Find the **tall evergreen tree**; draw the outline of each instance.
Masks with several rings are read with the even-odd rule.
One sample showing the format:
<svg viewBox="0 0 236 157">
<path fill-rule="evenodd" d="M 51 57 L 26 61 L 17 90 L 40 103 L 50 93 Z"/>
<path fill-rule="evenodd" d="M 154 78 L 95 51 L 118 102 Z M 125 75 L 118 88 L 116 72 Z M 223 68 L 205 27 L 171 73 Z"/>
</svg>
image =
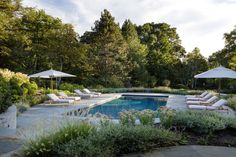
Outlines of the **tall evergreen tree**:
<svg viewBox="0 0 236 157">
<path fill-rule="evenodd" d="M 113 18 L 109 11 L 104 10 L 101 15 L 101 19 L 95 22 L 95 27 L 93 28 L 91 33 L 86 33 L 92 37 L 86 37 L 86 39 L 90 39 L 93 41 L 86 41 L 86 43 L 91 43 L 91 47 L 92 57 L 94 65 L 94 77 L 98 84 L 105 86 L 122 86 L 124 80 L 126 80 L 128 72 L 127 65 L 127 46 L 120 30 L 119 25 L 115 21 L 114 16 Z"/>
<path fill-rule="evenodd" d="M 205 71 L 208 70 L 208 65 L 207 61 L 204 56 L 201 55 L 200 50 L 200 49 L 196 47 L 192 52 L 188 53 L 185 59 L 186 68 L 186 72 L 185 73 L 187 77 L 186 76 L 187 81 L 187 85 L 188 83 L 190 87 L 193 88 L 195 84 L 195 80 L 194 77 L 195 75 Z"/>
<path fill-rule="evenodd" d="M 148 73 L 146 69 L 146 62 L 147 48 L 145 45 L 141 44 L 136 28 L 136 27 L 130 20 L 126 20 L 123 25 L 122 28 L 122 33 L 128 45 L 128 59 L 130 67 L 131 70 L 129 74 L 130 78 L 130 82 L 132 86 L 144 86 L 147 82 L 147 77 Z"/>
</svg>

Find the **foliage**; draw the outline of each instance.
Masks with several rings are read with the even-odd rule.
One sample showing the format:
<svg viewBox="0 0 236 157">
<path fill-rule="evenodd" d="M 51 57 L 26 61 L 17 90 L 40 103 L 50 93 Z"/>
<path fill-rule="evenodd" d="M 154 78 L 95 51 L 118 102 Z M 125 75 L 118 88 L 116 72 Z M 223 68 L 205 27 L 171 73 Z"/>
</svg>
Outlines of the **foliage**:
<svg viewBox="0 0 236 157">
<path fill-rule="evenodd" d="M 231 128 L 236 129 L 236 116 L 232 116 L 227 118 L 226 119 L 226 124 L 228 128 Z"/>
<path fill-rule="evenodd" d="M 44 102 L 49 99 L 48 98 L 46 95 L 39 95 L 37 96 L 27 96 L 26 103 L 28 101 L 30 105 L 31 106 L 32 106 L 43 103 Z"/>
<path fill-rule="evenodd" d="M 129 68 L 131 69 L 129 73 L 130 78 L 131 79 L 126 81 L 127 86 L 147 86 L 147 75 L 149 75 L 146 69 L 146 62 L 147 48 L 143 43 L 142 45 L 136 30 L 136 26 L 129 20 L 125 20 L 125 21 L 122 26 L 122 32 L 123 36 L 126 41 L 128 45 L 128 51 L 127 58 L 129 62 Z"/>
<path fill-rule="evenodd" d="M 235 62 L 236 45 L 235 41 L 236 27 L 234 27 L 234 28 L 231 32 L 227 33 L 224 34 L 225 43 L 225 47 L 221 50 L 214 53 L 209 57 L 209 61 L 213 66 L 216 65 L 222 65 L 227 67 L 231 67 L 233 70 L 235 67 Z"/>
<path fill-rule="evenodd" d="M 179 72 L 175 71 L 177 66 L 179 66 L 180 62 L 180 57 L 182 57 L 185 52 L 184 48 L 181 45 L 181 40 L 180 40 L 175 28 L 171 27 L 169 24 L 165 23 L 147 23 L 137 28 L 139 36 L 141 40 L 141 44 L 142 43 L 148 46 L 147 63 L 147 69 L 151 76 L 154 76 L 158 85 L 162 84 L 163 80 L 167 79 L 172 81 L 173 82 L 177 81 L 178 76 L 175 74 L 179 74 Z"/>
<path fill-rule="evenodd" d="M 154 123 L 154 121 L 157 115 L 157 112 L 155 111 L 146 109 L 146 110 L 141 111 L 137 112 L 137 118 L 141 121 L 139 122 L 143 125 L 151 125 L 151 127 Z"/>
<path fill-rule="evenodd" d="M 212 135 L 210 134 L 206 134 L 208 135 L 204 135 L 197 140 L 197 143 L 201 145 L 208 145 L 209 141 L 212 139 Z"/>
<path fill-rule="evenodd" d="M 225 45 L 222 49 L 218 51 L 213 53 L 209 58 L 208 60 L 211 67 L 222 66 L 236 70 L 235 68 L 236 68 L 235 60 L 236 58 L 236 44 L 235 40 L 236 28 L 235 26 L 232 31 L 229 32 L 224 34 Z M 234 85 L 235 87 L 235 82 Z M 228 80 L 227 82 L 229 82 Z"/>
<path fill-rule="evenodd" d="M 168 87 L 170 86 L 171 82 L 172 81 L 166 79 L 162 82 L 163 86 Z"/>
<path fill-rule="evenodd" d="M 38 88 L 37 84 L 33 82 L 30 82 L 28 77 L 27 76 L 27 75 L 20 73 L 15 73 L 7 69 L 0 69 L 0 94 L 0 105 L 1 107 L 0 112 L 2 112 L 6 110 L 11 104 L 16 102 L 23 101 L 27 100 L 28 97 L 34 95 L 36 92 Z"/>
<path fill-rule="evenodd" d="M 234 96 L 228 99 L 227 100 L 227 104 L 226 105 L 230 107 L 235 110 L 236 110 L 236 97 Z"/>
<path fill-rule="evenodd" d="M 161 107 L 159 110 L 159 115 L 161 122 L 161 126 L 167 129 L 171 128 L 173 126 L 175 115 L 176 117 L 176 111 L 172 109 L 170 109 L 166 107 Z"/>
<path fill-rule="evenodd" d="M 80 89 L 80 90 L 84 88 L 83 85 L 73 84 L 68 83 L 65 83 L 61 84 L 59 88 L 62 90 L 66 90 L 72 92 L 74 92 L 74 90 Z"/>
<path fill-rule="evenodd" d="M 113 86 L 123 86 L 122 81 L 126 78 L 129 71 L 127 67 L 127 45 L 123 37 L 119 26 L 108 10 L 105 9 L 102 13 L 100 19 L 95 22 L 94 28 L 92 28 L 92 32 L 86 32 L 83 36 L 81 41 L 87 44 L 91 44 L 91 50 L 90 48 L 91 55 L 90 60 L 91 58 L 91 64 L 93 64 L 93 83 L 95 82 L 100 84 L 106 87 Z"/>
<path fill-rule="evenodd" d="M 162 85 L 167 86 L 171 85 L 164 80 L 170 80 L 172 88 L 180 84 L 184 87 L 189 87 L 193 88 L 195 83 L 192 76 L 208 69 L 208 63 L 205 58 L 201 55 L 200 50 L 196 48 L 185 56 L 186 53 L 176 29 L 167 23 L 146 23 L 137 27 L 131 20 L 125 20 L 121 28 L 108 10 L 104 10 L 101 14 L 100 19 L 95 21 L 94 27 L 80 36 L 75 31 L 72 25 L 63 23 L 60 19 L 48 15 L 44 10 L 40 10 L 33 8 L 23 7 L 20 0 L 6 0 L 0 2 L 0 67 L 29 74 L 39 72 L 51 68 L 71 73 L 78 77 L 72 79 L 68 78 L 66 81 L 87 86 L 94 87 L 98 85 L 105 87 L 144 87 L 151 88 Z M 230 32 L 225 34 L 225 47 L 221 50 L 209 57 L 209 67 L 214 67 L 218 65 L 223 65 L 230 68 L 235 69 L 235 51 L 236 53 L 235 34 L 236 30 L 235 28 Z M 196 85 L 203 87 L 206 81 L 199 80 Z M 214 87 L 214 82 L 209 84 Z M 17 96 L 12 99 L 18 99 Z M 57 81 L 61 82 L 61 78 Z M 14 91 L 16 96 L 18 93 Z M 11 81 L 15 84 L 14 80 Z"/>
<path fill-rule="evenodd" d="M 170 146 L 178 144 L 181 139 L 181 136 L 169 131 L 148 126 L 135 126 L 117 125 L 113 124 L 103 125 L 99 127 L 94 127 L 87 124 L 74 124 L 62 128 L 58 131 L 39 138 L 35 141 L 31 141 L 24 149 L 24 156 L 77 156 L 91 157 L 96 156 L 104 157 L 117 156 L 128 153 L 149 151 L 150 150 L 159 147 Z"/>
<path fill-rule="evenodd" d="M 3 79 L 4 78 L 0 76 L 0 113 L 4 112 L 7 108 L 11 106 L 11 105 L 10 98 L 11 100 L 10 87 L 9 82 L 7 80 Z"/>
<path fill-rule="evenodd" d="M 13 104 L 17 107 L 18 114 L 25 112 L 30 106 L 29 103 L 23 102 L 21 101 Z"/>
<path fill-rule="evenodd" d="M 181 84 L 177 84 L 176 86 L 175 84 L 175 88 L 180 89 L 187 89 L 189 88 L 185 85 Z"/>
<path fill-rule="evenodd" d="M 163 87 L 159 86 L 161 87 L 151 88 L 141 88 L 143 87 L 136 88 L 138 87 L 134 88 L 105 88 L 97 89 L 95 90 L 103 93 L 119 93 L 134 92 L 151 93 L 164 93 L 181 94 L 185 94 L 183 95 L 190 94 L 199 94 L 203 91 L 199 90 L 195 90 L 181 89 L 174 89 L 167 87 Z"/>
<path fill-rule="evenodd" d="M 226 125 L 225 120 L 222 116 L 215 112 L 207 111 L 182 111 L 172 115 L 174 114 L 169 114 L 169 112 L 165 113 L 161 116 L 161 124 L 166 127 L 174 126 L 181 130 L 188 129 L 189 129 L 197 133 L 211 133 L 217 130 L 222 130 L 226 128 Z M 165 119 L 162 121 L 163 117 Z"/>
<path fill-rule="evenodd" d="M 81 124 L 69 124 L 63 127 L 58 131 L 50 133 L 49 134 L 38 138 L 38 139 L 31 141 L 29 141 L 24 150 L 24 156 L 32 157 L 39 156 L 52 156 L 56 155 L 56 148 L 61 145 L 67 143 L 71 140 L 75 139 L 78 137 L 82 137 L 84 138 L 91 134 L 95 131 L 95 128 L 85 123 Z"/>
<path fill-rule="evenodd" d="M 208 65 L 207 61 L 201 53 L 199 48 L 195 48 L 191 53 L 188 53 L 184 61 L 184 64 L 186 64 L 185 75 L 189 77 L 185 77 L 186 79 L 187 84 L 189 84 L 191 88 L 193 88 L 195 83 L 194 77 L 195 75 L 203 72 L 207 70 L 208 70 Z"/>
<path fill-rule="evenodd" d="M 124 111 L 120 112 L 120 123 L 123 125 L 127 125 L 127 126 L 131 125 L 134 126 L 135 124 L 135 122 L 137 118 L 136 113 L 138 111 L 132 110 L 127 110 L 129 111 Z"/>
<path fill-rule="evenodd" d="M 149 110 L 147 109 L 142 111 L 132 110 L 127 110 L 120 112 L 120 123 L 123 125 L 132 126 L 136 125 L 136 120 L 140 120 L 140 124 L 143 125 L 148 125 L 152 126 L 154 123 L 154 121 L 157 116 L 157 112 L 155 111 Z"/>
</svg>

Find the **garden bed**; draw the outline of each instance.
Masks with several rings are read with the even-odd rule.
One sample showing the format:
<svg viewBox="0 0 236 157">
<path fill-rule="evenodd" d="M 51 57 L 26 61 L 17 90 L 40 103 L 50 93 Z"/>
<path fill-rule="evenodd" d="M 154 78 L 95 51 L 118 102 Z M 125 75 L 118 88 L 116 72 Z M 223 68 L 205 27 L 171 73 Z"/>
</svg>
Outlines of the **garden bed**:
<svg viewBox="0 0 236 157">
<path fill-rule="evenodd" d="M 183 135 L 183 136 L 187 137 L 187 145 L 201 145 L 218 146 L 235 147 L 236 147 L 236 134 L 235 130 L 231 129 L 226 129 L 222 131 L 216 131 L 215 133 L 211 134 L 204 135 L 195 133 L 189 130 L 182 133 Z"/>
</svg>

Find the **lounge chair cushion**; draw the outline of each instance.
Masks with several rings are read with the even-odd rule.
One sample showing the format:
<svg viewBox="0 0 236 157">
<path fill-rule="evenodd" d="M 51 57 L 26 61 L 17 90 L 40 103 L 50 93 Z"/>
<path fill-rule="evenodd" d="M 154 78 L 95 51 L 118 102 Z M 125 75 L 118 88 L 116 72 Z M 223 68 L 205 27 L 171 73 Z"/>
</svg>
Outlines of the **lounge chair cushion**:
<svg viewBox="0 0 236 157">
<path fill-rule="evenodd" d="M 202 110 L 207 109 L 207 106 L 197 105 L 196 105 L 189 105 L 188 107 L 191 109 L 204 109 Z"/>
<path fill-rule="evenodd" d="M 210 106 L 195 105 L 189 105 L 188 107 L 191 109 L 204 109 L 211 110 L 215 110 L 224 105 L 227 101 L 223 99 L 221 99 L 219 100 L 212 105 Z"/>
<path fill-rule="evenodd" d="M 218 99 L 218 97 L 214 96 L 211 97 L 211 98 L 206 101 L 187 101 L 187 104 L 190 105 L 198 105 L 203 104 L 201 105 L 213 103 L 214 101 Z"/>
<path fill-rule="evenodd" d="M 208 94 L 208 91 L 203 92 L 201 95 L 187 95 L 184 97 L 189 98 L 202 98 Z"/>
<path fill-rule="evenodd" d="M 213 104 L 212 106 L 215 107 L 219 108 L 220 107 L 224 105 L 227 101 L 223 99 L 220 99 L 220 100 Z"/>
<path fill-rule="evenodd" d="M 98 96 L 102 94 L 99 92 L 91 92 L 89 89 L 85 88 L 84 87 L 83 91 L 88 94 L 91 94 L 98 95 Z"/>
<path fill-rule="evenodd" d="M 74 90 L 76 94 L 80 95 L 82 97 L 89 97 L 89 98 L 93 96 L 92 94 L 87 94 L 83 93 L 79 90 Z"/>
<path fill-rule="evenodd" d="M 209 93 L 207 95 L 202 98 L 187 98 L 187 101 L 205 101 L 211 97 L 213 95 Z"/>
<path fill-rule="evenodd" d="M 82 99 L 81 98 L 77 96 L 77 97 L 68 96 L 68 95 L 63 92 L 58 92 L 58 96 L 59 95 L 63 97 L 63 99 L 69 99 L 77 101 Z"/>
<path fill-rule="evenodd" d="M 47 94 L 47 95 L 51 101 L 52 100 L 53 102 L 62 103 L 73 103 L 74 101 L 74 100 L 60 99 L 54 94 Z"/>
</svg>

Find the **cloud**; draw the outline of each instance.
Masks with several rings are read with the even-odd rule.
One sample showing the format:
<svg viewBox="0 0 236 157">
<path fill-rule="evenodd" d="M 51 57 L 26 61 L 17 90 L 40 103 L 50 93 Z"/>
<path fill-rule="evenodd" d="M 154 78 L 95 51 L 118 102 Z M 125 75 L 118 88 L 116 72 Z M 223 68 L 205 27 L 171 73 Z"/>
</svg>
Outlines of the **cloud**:
<svg viewBox="0 0 236 157">
<path fill-rule="evenodd" d="M 95 20 L 99 20 L 102 9 L 108 9 L 112 14 L 117 22 L 121 25 L 125 19 L 131 19 L 131 21 L 139 25 L 149 22 L 166 22 L 177 28 L 177 31 L 180 36 L 183 45 L 187 51 L 191 51 L 195 47 L 199 47 L 204 56 L 208 56 L 212 53 L 224 47 L 223 34 L 232 30 L 236 22 L 235 16 L 236 12 L 236 0 L 160 0 L 24 0 L 22 4 L 29 6 L 36 6 L 41 9 L 45 9 L 48 14 L 61 18 L 65 23 L 72 23 L 79 34 L 83 34 L 86 30 L 90 30 L 94 25 Z"/>
</svg>

